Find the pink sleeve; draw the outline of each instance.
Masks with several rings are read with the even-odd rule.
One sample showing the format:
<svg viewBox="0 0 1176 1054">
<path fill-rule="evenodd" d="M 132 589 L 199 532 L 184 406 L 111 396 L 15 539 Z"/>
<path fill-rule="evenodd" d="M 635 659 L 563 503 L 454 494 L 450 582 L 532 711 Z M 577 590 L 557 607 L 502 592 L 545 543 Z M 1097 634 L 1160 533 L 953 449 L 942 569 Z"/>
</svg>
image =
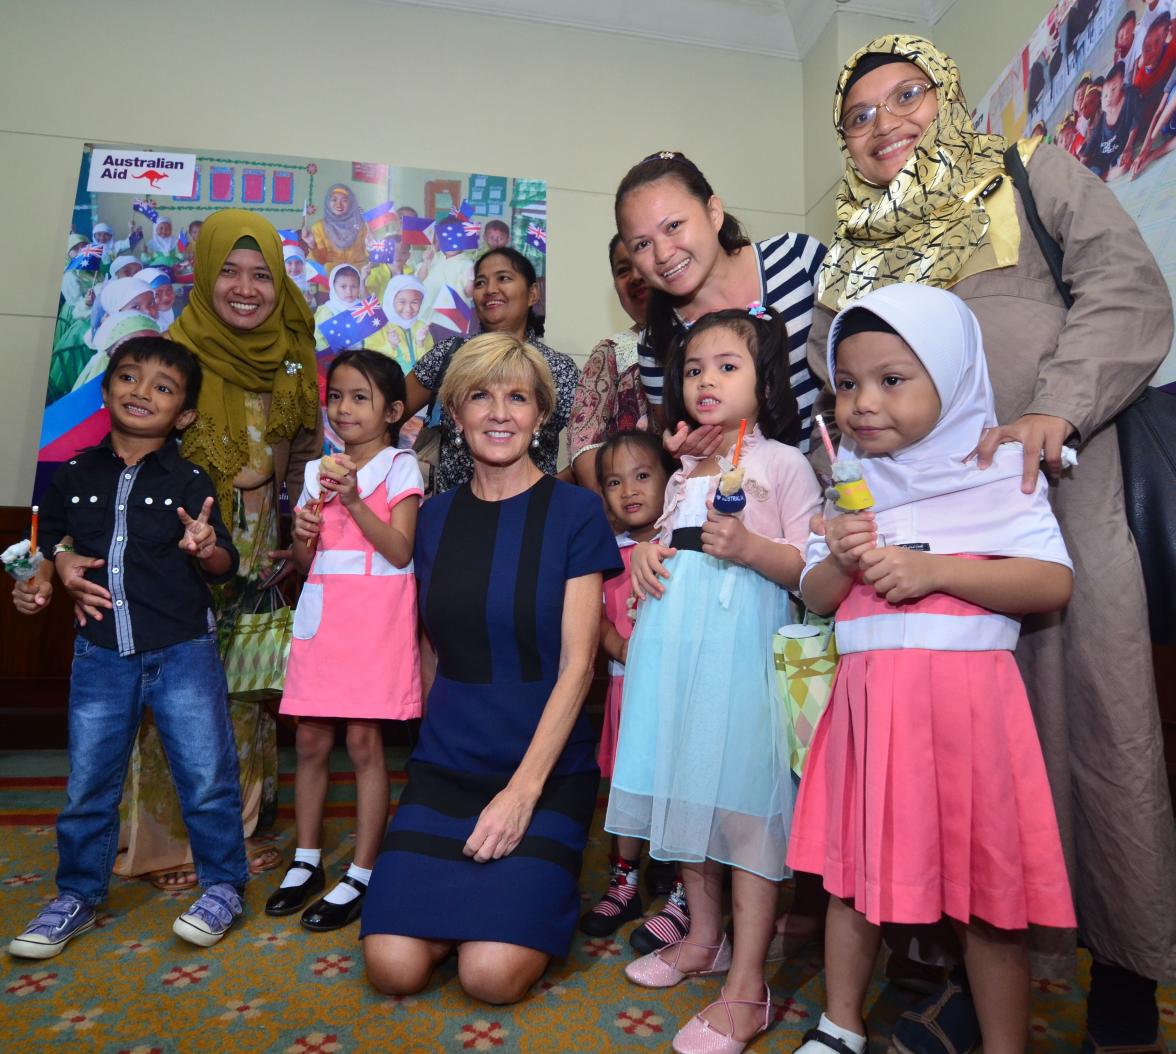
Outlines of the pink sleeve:
<svg viewBox="0 0 1176 1054">
<path fill-rule="evenodd" d="M 385 480 L 385 486 L 390 508 L 409 496 L 423 497 L 423 480 L 416 456 L 411 450 L 401 450 L 395 454 Z"/>
<path fill-rule="evenodd" d="M 785 447 L 777 463 L 776 488 L 779 517 L 784 536 L 776 540 L 795 546 L 803 555 L 810 535 L 810 520 L 820 506 L 822 498 L 820 485 L 806 458 L 795 448 Z"/>
</svg>

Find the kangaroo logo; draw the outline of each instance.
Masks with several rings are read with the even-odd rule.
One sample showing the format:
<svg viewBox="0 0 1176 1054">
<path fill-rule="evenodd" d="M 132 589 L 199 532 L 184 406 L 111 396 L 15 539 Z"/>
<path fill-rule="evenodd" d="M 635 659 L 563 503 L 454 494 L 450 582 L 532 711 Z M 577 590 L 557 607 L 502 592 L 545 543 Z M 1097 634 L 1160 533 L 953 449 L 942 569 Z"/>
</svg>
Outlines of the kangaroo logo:
<svg viewBox="0 0 1176 1054">
<path fill-rule="evenodd" d="M 148 180 L 153 190 L 157 189 L 159 182 L 167 178 L 166 174 L 152 168 L 142 173 L 137 174 L 132 178 Z"/>
</svg>

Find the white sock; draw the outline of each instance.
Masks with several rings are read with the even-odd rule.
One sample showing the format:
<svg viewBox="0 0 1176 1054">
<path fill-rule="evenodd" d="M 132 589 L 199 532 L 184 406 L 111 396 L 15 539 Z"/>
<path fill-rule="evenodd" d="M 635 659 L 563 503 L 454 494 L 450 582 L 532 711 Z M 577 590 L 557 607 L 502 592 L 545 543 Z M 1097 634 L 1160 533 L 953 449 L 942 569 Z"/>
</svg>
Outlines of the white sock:
<svg viewBox="0 0 1176 1054">
<path fill-rule="evenodd" d="M 841 1040 L 849 1047 L 860 1054 L 865 1051 L 867 1041 L 865 1036 L 839 1026 L 830 1021 L 826 1015 L 822 1013 L 817 1028 L 821 1031 Z M 830 1048 L 816 1040 L 811 1040 L 797 1049 L 796 1054 L 829 1054 Z"/>
<path fill-rule="evenodd" d="M 279 888 L 288 888 L 300 886 L 310 879 L 312 872 L 302 868 L 290 870 L 282 881 Z M 312 867 L 318 866 L 321 860 L 322 853 L 321 849 L 313 849 L 297 848 L 294 857 L 294 861 L 308 864 Z"/>
<path fill-rule="evenodd" d="M 339 882 L 324 898 L 328 903 L 341 905 L 349 903 L 361 894 L 350 884 Z M 370 879 L 373 870 L 361 868 L 353 863 L 348 867 L 347 876 L 359 882 L 363 883 L 365 888 Z"/>
</svg>

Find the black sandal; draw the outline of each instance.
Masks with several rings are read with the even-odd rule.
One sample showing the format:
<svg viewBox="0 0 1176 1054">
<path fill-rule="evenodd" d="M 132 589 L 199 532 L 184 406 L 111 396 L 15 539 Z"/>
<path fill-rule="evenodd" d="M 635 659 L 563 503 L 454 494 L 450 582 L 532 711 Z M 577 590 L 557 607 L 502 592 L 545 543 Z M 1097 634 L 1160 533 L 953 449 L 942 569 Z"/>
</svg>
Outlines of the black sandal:
<svg viewBox="0 0 1176 1054">
<path fill-rule="evenodd" d="M 866 1037 L 866 1044 L 861 1052 L 856 1051 L 841 1039 L 826 1032 L 819 1028 L 812 1028 L 805 1033 L 802 1039 L 802 1046 L 810 1042 L 818 1042 L 839 1054 L 866 1054 L 869 1048 L 868 1033 Z"/>
</svg>

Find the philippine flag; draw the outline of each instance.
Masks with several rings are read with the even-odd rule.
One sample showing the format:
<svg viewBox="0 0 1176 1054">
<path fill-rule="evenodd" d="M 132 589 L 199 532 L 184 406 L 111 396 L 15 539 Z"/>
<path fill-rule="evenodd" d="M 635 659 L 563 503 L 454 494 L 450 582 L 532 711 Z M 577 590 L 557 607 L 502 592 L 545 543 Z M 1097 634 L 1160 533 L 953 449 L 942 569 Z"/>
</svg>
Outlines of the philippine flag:
<svg viewBox="0 0 1176 1054">
<path fill-rule="evenodd" d="M 370 229 L 374 231 L 381 230 L 394 222 L 397 218 L 393 201 L 389 200 L 364 212 L 364 218 Z"/>
<path fill-rule="evenodd" d="M 406 245 L 427 246 L 431 243 L 431 231 L 434 221 L 426 217 L 403 216 L 402 221 L 402 240 Z"/>
<path fill-rule="evenodd" d="M 318 262 L 308 258 L 306 261 L 306 267 L 312 274 L 308 280 L 310 284 L 320 285 L 324 288 L 329 288 L 329 278 L 326 268 Z"/>
<path fill-rule="evenodd" d="M 439 294 L 433 306 L 430 320 L 431 324 L 463 336 L 468 335 L 471 331 L 474 319 L 474 310 L 452 286 L 446 286 Z"/>
</svg>

